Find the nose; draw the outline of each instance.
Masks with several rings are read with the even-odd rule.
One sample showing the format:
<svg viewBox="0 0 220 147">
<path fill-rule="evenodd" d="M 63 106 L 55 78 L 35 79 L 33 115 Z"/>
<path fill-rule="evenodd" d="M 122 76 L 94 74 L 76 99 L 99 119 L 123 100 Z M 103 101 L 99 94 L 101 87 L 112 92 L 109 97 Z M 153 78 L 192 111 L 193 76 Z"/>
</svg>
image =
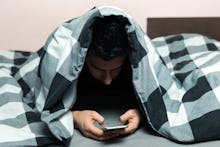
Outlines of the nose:
<svg viewBox="0 0 220 147">
<path fill-rule="evenodd" d="M 112 77 L 110 72 L 106 72 L 104 78 L 104 82 L 103 80 L 104 84 L 109 85 L 110 85 L 112 81 Z"/>
</svg>

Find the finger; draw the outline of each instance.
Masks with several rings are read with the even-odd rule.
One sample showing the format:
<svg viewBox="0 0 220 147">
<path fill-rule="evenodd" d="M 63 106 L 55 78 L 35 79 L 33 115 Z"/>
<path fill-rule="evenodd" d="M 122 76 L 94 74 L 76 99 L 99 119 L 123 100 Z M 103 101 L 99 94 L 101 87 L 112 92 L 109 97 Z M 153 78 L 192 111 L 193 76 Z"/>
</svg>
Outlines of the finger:
<svg viewBox="0 0 220 147">
<path fill-rule="evenodd" d="M 85 137 L 93 139 L 98 140 L 99 136 L 97 136 L 89 132 L 83 132 L 83 134 Z"/>
<path fill-rule="evenodd" d="M 101 129 L 97 127 L 92 123 L 92 124 L 88 126 L 89 130 L 86 131 L 89 132 L 94 135 L 97 136 L 102 136 L 104 133 L 105 132 Z"/>
<path fill-rule="evenodd" d="M 83 135 L 86 137 L 101 141 L 108 140 L 116 137 L 120 135 L 121 134 L 115 133 L 107 133 L 102 135 L 104 136 L 97 136 L 91 133 L 87 132 L 86 131 Z"/>
<path fill-rule="evenodd" d="M 111 136 L 117 136 L 121 133 L 120 132 L 119 130 L 107 131 L 103 131 L 102 129 L 103 133 L 101 134 L 97 134 L 99 135 L 93 134 L 93 135 L 98 137 L 101 138 L 105 139 L 106 138 L 113 138 Z M 118 135 L 116 135 L 116 134 L 117 134 Z"/>
<path fill-rule="evenodd" d="M 128 111 L 124 113 L 124 114 L 120 116 L 119 121 L 123 123 L 125 123 L 129 121 L 129 119 L 132 119 L 133 115 L 131 111 L 129 109 Z"/>
<path fill-rule="evenodd" d="M 107 136 L 113 134 L 121 134 L 119 133 L 123 130 L 112 130 L 110 131 L 104 131 L 104 132 L 103 136 Z"/>
<path fill-rule="evenodd" d="M 108 135 L 98 136 L 96 139 L 101 141 L 108 140 L 112 139 L 119 136 L 121 134 L 117 133 L 109 133 Z"/>
<path fill-rule="evenodd" d="M 127 124 L 128 126 L 128 127 L 124 129 L 120 132 L 121 135 L 130 134 L 134 132 L 135 132 L 135 129 L 136 131 L 138 124 L 137 126 L 135 121 L 131 121 Z"/>
<path fill-rule="evenodd" d="M 94 111 L 91 113 L 92 117 L 93 120 L 98 122 L 99 124 L 103 124 L 104 122 L 104 117 L 99 114 L 98 112 Z"/>
<path fill-rule="evenodd" d="M 119 136 L 121 134 L 117 133 L 112 133 L 101 137 L 100 140 L 103 140 L 101 141 L 112 139 Z"/>
</svg>

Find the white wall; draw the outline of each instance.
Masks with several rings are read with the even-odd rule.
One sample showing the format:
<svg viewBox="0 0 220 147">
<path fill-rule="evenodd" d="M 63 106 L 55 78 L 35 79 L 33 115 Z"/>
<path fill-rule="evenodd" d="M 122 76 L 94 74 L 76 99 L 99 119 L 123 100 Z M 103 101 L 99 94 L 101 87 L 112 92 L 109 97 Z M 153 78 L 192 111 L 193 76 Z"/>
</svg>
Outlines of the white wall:
<svg viewBox="0 0 220 147">
<path fill-rule="evenodd" d="M 60 24 L 65 21 L 77 16 L 81 15 L 90 9 L 94 6 L 103 5 L 112 5 L 117 6 L 124 10 L 132 16 L 141 26 L 146 31 L 146 17 L 175 17 L 196 16 L 194 17 L 203 16 L 220 16 L 220 11 L 219 7 L 220 5 L 220 0 L 128 0 L 61 0 L 0 0 L 0 49 L 25 50 L 36 50 L 42 46 L 45 42 L 49 34 Z"/>
</svg>

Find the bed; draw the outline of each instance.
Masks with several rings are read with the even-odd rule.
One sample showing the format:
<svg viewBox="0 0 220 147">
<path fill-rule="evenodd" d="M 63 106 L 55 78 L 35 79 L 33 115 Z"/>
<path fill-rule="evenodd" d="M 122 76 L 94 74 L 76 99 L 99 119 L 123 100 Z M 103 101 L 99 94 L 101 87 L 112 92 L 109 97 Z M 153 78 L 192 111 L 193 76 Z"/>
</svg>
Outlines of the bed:
<svg viewBox="0 0 220 147">
<path fill-rule="evenodd" d="M 220 145 L 220 141 L 217 140 L 213 141 L 204 142 L 193 144 L 180 144 L 169 140 L 156 134 L 150 127 L 140 127 L 134 134 L 122 137 L 117 139 L 104 142 L 101 142 L 90 139 L 83 137 L 77 129 L 75 132 L 70 146 L 85 147 L 91 146 L 92 147 L 101 147 L 105 146 L 112 147 L 135 147 L 133 146 L 140 147 L 146 146 L 151 147 L 159 146 L 168 147 L 185 147 L 189 146 L 196 147 L 208 147 L 206 146 L 216 147 Z M 217 40 L 220 40 L 220 28 L 219 30 L 220 22 L 220 18 L 215 17 L 209 18 L 204 18 L 200 17 L 198 18 L 147 18 L 147 33 L 150 38 L 153 39 L 157 37 L 166 35 L 182 33 L 197 33 L 209 36 Z M 115 113 L 106 113 L 107 117 L 114 118 L 118 116 L 119 112 Z"/>
</svg>

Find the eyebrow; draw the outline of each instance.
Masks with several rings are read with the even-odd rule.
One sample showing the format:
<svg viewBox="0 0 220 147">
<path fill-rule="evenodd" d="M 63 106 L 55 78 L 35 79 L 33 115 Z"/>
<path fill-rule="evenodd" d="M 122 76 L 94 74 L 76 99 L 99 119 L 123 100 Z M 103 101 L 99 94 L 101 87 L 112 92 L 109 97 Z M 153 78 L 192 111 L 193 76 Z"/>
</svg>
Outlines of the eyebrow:
<svg viewBox="0 0 220 147">
<path fill-rule="evenodd" d="M 105 71 L 105 69 L 100 68 L 96 66 L 96 65 L 91 62 L 91 65 L 95 68 L 102 71 Z M 123 64 L 113 69 L 111 69 L 111 71 L 114 70 L 120 69 L 123 65 Z"/>
</svg>

